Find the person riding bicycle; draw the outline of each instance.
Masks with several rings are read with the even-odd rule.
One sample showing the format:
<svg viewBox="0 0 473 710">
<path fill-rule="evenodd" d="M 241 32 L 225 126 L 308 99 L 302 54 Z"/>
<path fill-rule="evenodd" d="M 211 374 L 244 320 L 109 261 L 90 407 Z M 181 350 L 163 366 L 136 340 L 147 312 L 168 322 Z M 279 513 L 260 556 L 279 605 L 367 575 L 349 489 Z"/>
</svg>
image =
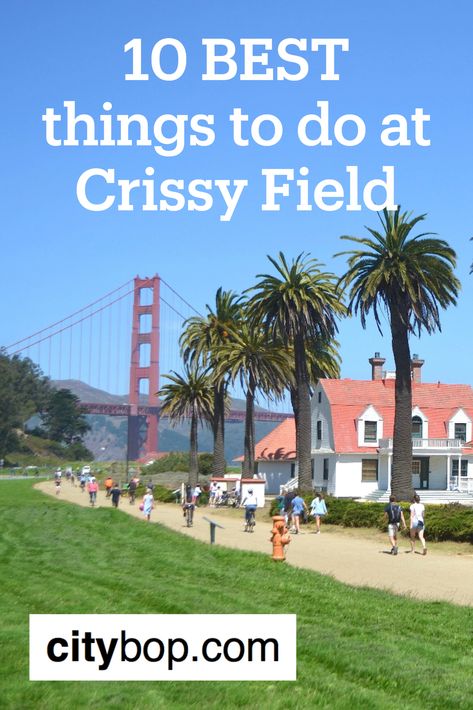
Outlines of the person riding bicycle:
<svg viewBox="0 0 473 710">
<path fill-rule="evenodd" d="M 247 527 L 254 523 L 255 518 L 255 514 L 257 506 L 257 499 L 254 494 L 253 489 L 249 489 L 245 497 L 242 502 L 242 507 L 246 508 L 245 509 L 245 522 Z"/>
</svg>

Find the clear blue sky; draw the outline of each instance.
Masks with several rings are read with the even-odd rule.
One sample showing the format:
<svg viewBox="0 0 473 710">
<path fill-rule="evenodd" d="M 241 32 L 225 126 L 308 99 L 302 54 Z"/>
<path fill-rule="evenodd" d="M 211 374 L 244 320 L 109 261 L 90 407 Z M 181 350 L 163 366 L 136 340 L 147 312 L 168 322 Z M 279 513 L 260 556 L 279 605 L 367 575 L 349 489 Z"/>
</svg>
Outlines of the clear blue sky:
<svg viewBox="0 0 473 710">
<path fill-rule="evenodd" d="M 19 0 L 4 10 L 1 89 L 4 100 L 1 121 L 2 277 L 0 281 L 1 342 L 7 344 L 75 310 L 136 275 L 151 275 L 157 271 L 200 311 L 220 286 L 239 291 L 252 284 L 255 274 L 267 270 L 266 256 L 282 250 L 289 256 L 308 251 L 341 274 L 345 262 L 331 258 L 341 247 L 340 234 L 361 235 L 365 225 L 377 225 L 377 214 L 364 209 L 360 212 L 297 212 L 289 199 L 278 214 L 260 211 L 263 194 L 261 168 L 308 166 L 313 179 L 343 178 L 346 164 L 358 164 L 364 181 L 381 176 L 381 165 L 396 165 L 396 198 L 406 209 L 428 214 L 426 228 L 438 233 L 457 250 L 463 290 L 457 307 L 442 314 L 443 333 L 411 345 L 425 359 L 424 380 L 473 383 L 471 317 L 473 278 L 468 273 L 473 256 L 471 213 L 472 193 L 472 9 L 467 0 L 454 3 L 401 0 L 397 3 L 304 0 L 248 2 L 186 1 L 97 2 L 80 5 L 54 0 L 47 3 Z M 164 113 L 215 114 L 216 141 L 210 148 L 188 147 L 174 158 L 159 157 L 152 147 L 48 147 L 41 117 L 48 106 L 60 112 L 66 100 L 76 100 L 77 110 L 99 116 L 104 101 L 113 102 L 113 113 L 143 113 L 151 120 Z M 79 205 L 74 191 L 79 174 L 91 167 L 115 168 L 121 178 L 143 178 L 146 165 L 154 167 L 157 178 L 247 178 L 250 183 L 230 222 L 219 222 L 219 209 L 203 212 L 89 212 Z M 276 43 L 286 37 L 348 37 L 351 49 L 337 58 L 338 82 L 320 81 L 321 58 L 309 52 L 310 75 L 301 82 L 202 82 L 204 52 L 200 42 L 203 37 L 265 37 Z M 334 115 L 357 113 L 367 122 L 367 137 L 359 147 L 304 147 L 295 139 L 295 127 L 300 116 L 314 111 L 319 100 L 329 100 Z M 130 55 L 123 52 L 123 45 L 134 37 L 142 38 L 146 56 L 156 40 L 174 36 L 186 46 L 188 65 L 184 76 L 176 82 L 125 82 L 124 74 L 130 70 Z M 344 377 L 369 377 L 367 359 L 376 349 L 387 357 L 387 367 L 393 367 L 388 327 L 382 340 L 371 322 L 365 333 L 356 319 L 340 324 Z M 274 113 L 284 122 L 285 134 L 278 146 L 237 148 L 230 139 L 228 115 L 236 105 L 251 114 Z M 386 113 L 410 115 L 419 106 L 432 116 L 425 132 L 432 146 L 387 148 L 379 142 L 379 124 Z M 277 66 L 277 54 L 272 52 L 271 66 Z"/>
</svg>

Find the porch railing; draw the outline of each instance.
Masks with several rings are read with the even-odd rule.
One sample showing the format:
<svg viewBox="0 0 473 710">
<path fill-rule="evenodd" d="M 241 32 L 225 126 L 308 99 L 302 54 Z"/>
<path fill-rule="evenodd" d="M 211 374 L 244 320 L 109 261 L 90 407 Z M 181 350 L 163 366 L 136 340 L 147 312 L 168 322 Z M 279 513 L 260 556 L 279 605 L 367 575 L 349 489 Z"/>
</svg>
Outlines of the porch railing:
<svg viewBox="0 0 473 710">
<path fill-rule="evenodd" d="M 473 478 L 464 476 L 450 476 L 450 482 L 449 489 L 459 491 L 463 493 L 469 493 L 473 494 Z"/>
<path fill-rule="evenodd" d="M 462 446 L 464 442 L 460 439 L 438 438 L 426 438 L 428 439 L 413 438 L 412 440 L 413 450 L 422 448 L 427 449 L 461 450 Z M 379 440 L 379 449 L 392 449 L 393 442 L 393 438 L 384 438 Z"/>
</svg>

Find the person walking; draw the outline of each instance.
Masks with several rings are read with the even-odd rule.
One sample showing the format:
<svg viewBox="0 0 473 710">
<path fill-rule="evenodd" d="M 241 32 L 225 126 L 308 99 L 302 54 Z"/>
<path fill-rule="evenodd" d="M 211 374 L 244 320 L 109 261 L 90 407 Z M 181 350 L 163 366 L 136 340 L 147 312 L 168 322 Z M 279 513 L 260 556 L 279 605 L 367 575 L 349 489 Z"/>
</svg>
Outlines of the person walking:
<svg viewBox="0 0 473 710">
<path fill-rule="evenodd" d="M 199 498 L 201 494 L 201 488 L 199 484 L 196 484 L 192 494 L 192 503 L 196 506 L 194 507 L 198 507 L 198 504 Z"/>
<path fill-rule="evenodd" d="M 154 499 L 153 495 L 152 490 L 148 488 L 146 493 L 143 498 L 142 506 L 143 506 L 142 510 L 145 517 L 150 522 L 151 513 L 154 507 Z"/>
<path fill-rule="evenodd" d="M 307 513 L 307 507 L 305 502 L 301 496 L 298 494 L 292 499 L 292 518 L 294 529 L 295 534 L 300 534 L 300 516 L 306 511 Z"/>
<path fill-rule="evenodd" d="M 106 494 L 106 498 L 110 498 L 112 487 L 113 489 L 114 483 L 113 478 L 109 475 L 105 480 L 104 483 Z"/>
<path fill-rule="evenodd" d="M 402 509 L 394 495 L 390 495 L 389 503 L 385 506 L 384 513 L 385 519 L 388 524 L 388 535 L 391 546 L 390 554 L 397 555 L 398 553 L 397 536 L 399 529 L 402 523 L 403 529 L 407 528 Z"/>
<path fill-rule="evenodd" d="M 135 503 L 135 499 L 137 487 L 138 483 L 136 478 L 132 478 L 129 483 L 128 486 L 128 492 L 129 504 L 132 505 Z"/>
<path fill-rule="evenodd" d="M 90 504 L 94 507 L 96 502 L 98 489 L 98 484 L 95 478 L 96 477 L 91 477 L 91 479 L 87 485 L 87 488 L 89 495 Z"/>
<path fill-rule="evenodd" d="M 311 508 L 310 513 L 315 519 L 316 525 L 316 530 L 315 534 L 320 534 L 321 520 L 327 513 L 327 509 L 323 494 L 318 492 L 312 501 L 310 508 Z"/>
<path fill-rule="evenodd" d="M 110 490 L 110 494 L 112 502 L 113 507 L 118 508 L 120 498 L 121 494 L 121 490 L 117 482 L 114 482 L 111 489 Z"/>
<path fill-rule="evenodd" d="M 416 537 L 418 537 L 422 546 L 422 554 L 425 556 L 427 552 L 426 544 L 424 536 L 425 532 L 425 524 L 424 520 L 425 516 L 425 506 L 420 502 L 420 498 L 417 494 L 413 496 L 413 501 L 410 507 L 410 538 L 411 548 L 410 552 L 415 552 L 415 547 Z"/>
</svg>

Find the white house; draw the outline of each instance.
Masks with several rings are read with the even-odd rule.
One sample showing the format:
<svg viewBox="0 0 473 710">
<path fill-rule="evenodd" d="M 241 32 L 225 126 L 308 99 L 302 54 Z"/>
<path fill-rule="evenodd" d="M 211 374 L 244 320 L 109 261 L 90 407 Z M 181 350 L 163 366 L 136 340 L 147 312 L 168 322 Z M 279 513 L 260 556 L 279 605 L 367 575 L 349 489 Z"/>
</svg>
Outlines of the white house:
<svg viewBox="0 0 473 710">
<path fill-rule="evenodd" d="M 312 399 L 312 478 L 314 487 L 336 496 L 365 497 L 379 491 L 389 491 L 391 478 L 395 375 L 383 372 L 384 359 L 377 354 L 369 360 L 373 373 L 370 380 L 320 380 Z M 415 355 L 412 361 L 413 406 L 412 411 L 413 444 L 412 485 L 418 491 L 439 491 L 458 490 L 473 493 L 473 389 L 468 385 L 455 385 L 421 382 L 422 361 Z M 294 420 L 288 419 L 257 444 L 258 473 L 267 476 L 269 493 L 272 481 L 284 484 L 296 474 Z M 286 455 L 277 455 L 278 451 Z"/>
</svg>

